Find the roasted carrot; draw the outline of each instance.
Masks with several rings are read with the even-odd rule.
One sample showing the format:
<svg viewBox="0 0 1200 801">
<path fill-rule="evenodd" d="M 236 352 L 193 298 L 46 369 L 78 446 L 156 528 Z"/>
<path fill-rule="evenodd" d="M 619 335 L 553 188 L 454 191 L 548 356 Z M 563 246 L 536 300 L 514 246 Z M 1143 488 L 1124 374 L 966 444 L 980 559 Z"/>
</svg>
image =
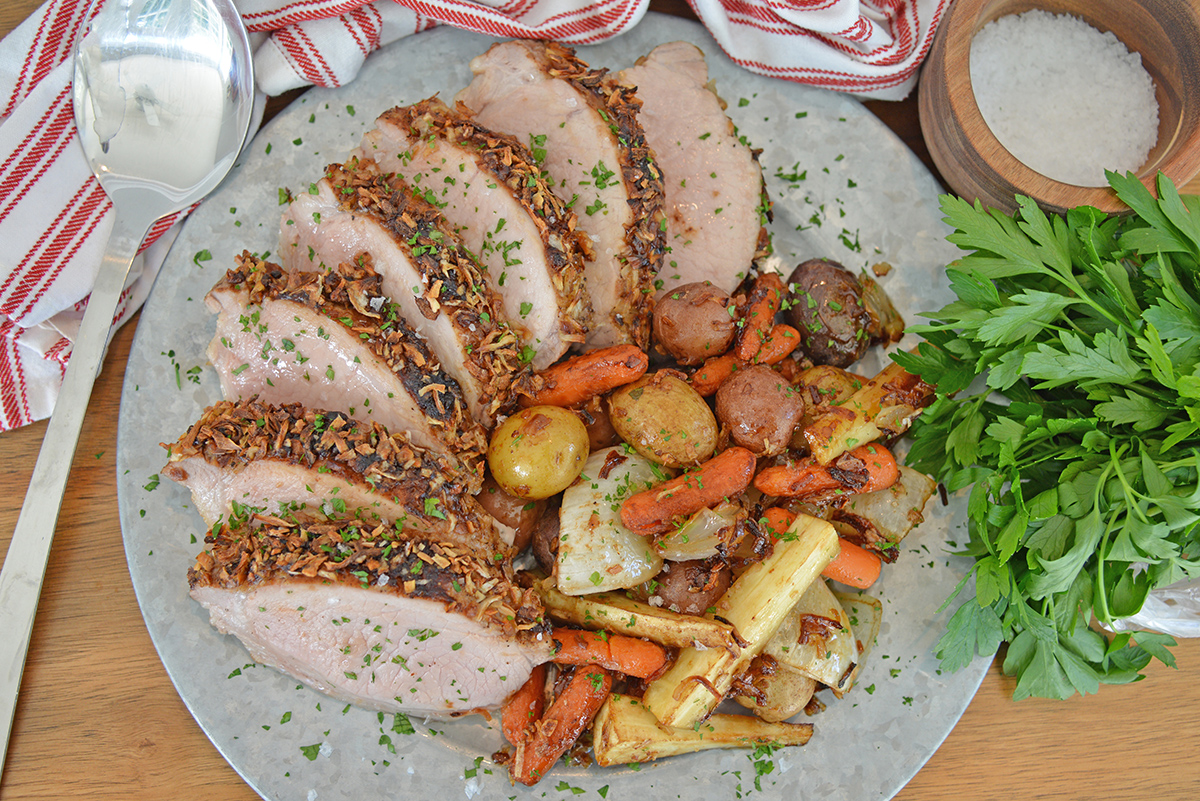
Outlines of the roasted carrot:
<svg viewBox="0 0 1200 801">
<path fill-rule="evenodd" d="M 786 324 L 780 324 L 773 327 L 758 349 L 756 357 L 751 361 L 742 361 L 732 352 L 708 359 L 690 378 L 691 385 L 701 396 L 706 397 L 713 395 L 724 381 L 734 372 L 750 363 L 763 364 L 770 366 L 777 364 L 791 354 L 800 343 L 800 336 L 796 329 Z"/>
<path fill-rule="evenodd" d="M 882 560 L 878 555 L 844 539 L 839 537 L 840 552 L 822 571 L 822 576 L 861 589 L 866 589 L 878 579 L 882 568 Z M 781 539 L 789 529 L 797 515 L 783 507 L 772 507 L 764 511 L 765 522 L 771 536 L 775 539 Z"/>
<path fill-rule="evenodd" d="M 782 539 L 796 518 L 796 514 L 782 507 L 772 507 L 764 511 L 765 523 L 773 540 Z"/>
<path fill-rule="evenodd" d="M 736 358 L 733 353 L 727 353 L 720 356 L 708 358 L 703 364 L 690 378 L 691 386 L 703 397 L 708 397 L 714 394 L 723 382 L 736 370 L 743 366 Z"/>
<path fill-rule="evenodd" d="M 774 325 L 775 316 L 780 307 L 785 288 L 779 275 L 775 273 L 763 273 L 754 282 L 750 297 L 745 305 L 734 351 L 735 358 L 743 362 L 750 362 L 757 356 L 764 341 Z"/>
<path fill-rule="evenodd" d="M 851 455 L 863 460 L 870 477 L 869 484 L 858 491 L 861 493 L 871 492 L 889 488 L 899 479 L 899 469 L 894 456 L 888 449 L 876 443 L 869 443 L 849 451 Z M 838 464 L 836 459 L 833 463 Z"/>
<path fill-rule="evenodd" d="M 886 448 L 874 442 L 851 450 L 828 465 L 822 465 L 810 457 L 787 464 L 768 467 L 755 476 L 754 486 L 766 495 L 806 498 L 829 492 L 844 493 L 865 493 L 888 488 L 899 478 L 899 472 L 894 457 Z"/>
<path fill-rule="evenodd" d="M 545 705 L 545 684 L 547 668 L 544 663 L 534 668 L 528 680 L 508 699 L 502 710 L 501 720 L 504 737 L 510 744 L 519 745 L 525 742 L 537 721 L 541 719 Z"/>
<path fill-rule="evenodd" d="M 571 407 L 584 403 L 595 396 L 636 380 L 647 371 L 649 356 L 635 345 L 618 345 L 599 349 L 568 359 L 552 366 L 540 374 L 544 386 L 530 394 L 523 394 L 518 398 L 521 406 L 547 405 Z"/>
<path fill-rule="evenodd" d="M 663 669 L 667 661 L 667 651 L 659 644 L 639 638 L 566 628 L 554 628 L 551 638 L 562 645 L 552 658 L 554 662 L 562 664 L 577 664 L 595 663 L 607 669 L 640 678 L 650 678 Z"/>
<path fill-rule="evenodd" d="M 590 723 L 608 696 L 612 685 L 612 678 L 608 671 L 598 665 L 588 664 L 577 668 L 564 690 L 552 703 L 525 742 L 518 747 L 510 766 L 511 777 L 514 781 L 529 785 L 535 784 L 544 777 Z"/>
<path fill-rule="evenodd" d="M 754 362 L 760 364 L 774 365 L 779 363 L 793 352 L 800 343 L 800 334 L 794 327 L 784 324 L 780 324 L 773 327 L 760 348 Z"/>
<path fill-rule="evenodd" d="M 698 467 L 660 485 L 633 495 L 623 502 L 620 512 L 622 523 L 633 532 L 647 536 L 662 533 L 671 529 L 675 522 L 725 498 L 732 498 L 745 490 L 753 478 L 756 462 L 754 454 L 745 448 L 735 446 L 727 449 Z"/>
<path fill-rule="evenodd" d="M 867 589 L 879 578 L 882 567 L 882 560 L 878 555 L 844 539 L 839 538 L 840 552 L 822 571 L 822 576 L 859 589 Z"/>
<path fill-rule="evenodd" d="M 754 478 L 754 486 L 764 494 L 779 497 L 808 497 L 823 492 L 846 488 L 827 469 L 810 458 L 805 458 L 797 461 L 765 468 Z"/>
</svg>

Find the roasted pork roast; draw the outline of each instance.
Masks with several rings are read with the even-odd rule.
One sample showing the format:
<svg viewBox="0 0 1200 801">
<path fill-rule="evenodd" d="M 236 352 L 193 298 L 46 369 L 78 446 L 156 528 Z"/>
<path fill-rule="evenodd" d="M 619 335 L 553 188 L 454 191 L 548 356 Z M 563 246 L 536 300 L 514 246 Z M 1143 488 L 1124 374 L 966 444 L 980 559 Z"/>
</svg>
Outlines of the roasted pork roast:
<svg viewBox="0 0 1200 801">
<path fill-rule="evenodd" d="M 543 369 L 557 360 L 571 345 L 582 342 L 592 310 L 584 282 L 583 252 L 588 240 L 576 230 L 576 215 L 550 189 L 528 149 L 513 137 L 492 133 L 433 97 L 411 106 L 393 108 L 377 118 L 376 128 L 364 135 L 360 156 L 375 159 L 385 172 L 402 175 L 425 200 L 438 207 L 485 269 L 488 282 L 502 298 L 508 322 L 516 331 L 535 370 Z"/>
<path fill-rule="evenodd" d="M 453 473 L 445 458 L 412 444 L 402 433 L 390 433 L 377 423 L 360 423 L 339 412 L 316 411 L 293 404 L 275 406 L 255 399 L 239 402 L 222 401 L 206 409 L 199 420 L 176 443 L 166 444 L 169 461 L 160 474 L 189 487 L 197 510 L 209 526 L 227 516 L 235 506 L 281 514 L 299 509 L 332 516 L 349 512 L 369 520 L 381 520 L 409 532 L 459 544 L 486 559 L 506 554 L 509 546 L 501 540 L 491 519 L 470 494 L 479 486 L 477 474 Z"/>
<path fill-rule="evenodd" d="M 517 40 L 497 44 L 471 62 L 474 81 L 456 96 L 482 126 L 512 134 L 530 146 L 531 151 L 553 180 L 553 189 L 577 212 L 579 229 L 589 236 L 594 257 L 585 264 L 587 289 L 593 308 L 586 344 L 596 347 L 629 342 L 647 348 L 654 277 L 662 263 L 665 239 L 662 212 L 663 183 L 638 121 L 639 102 L 631 89 L 621 86 L 603 70 L 593 70 L 568 47 L 553 42 Z"/>
<path fill-rule="evenodd" d="M 469 477 L 468 484 L 482 479 L 488 434 L 472 417 L 456 380 L 444 371 L 424 340 L 407 326 L 397 306 L 384 298 L 369 256 L 364 255 L 358 264 L 342 263 L 327 272 L 288 271 L 246 253 L 206 297 L 210 308 L 218 313 L 217 332 L 208 349 L 209 358 L 219 374 L 225 398 L 235 400 L 255 397 L 272 404 L 295 402 L 310 408 L 344 411 L 357 420 L 378 422 L 390 431 L 404 432 L 412 443 L 440 454 L 457 474 Z"/>
<path fill-rule="evenodd" d="M 242 515 L 212 530 L 188 577 L 191 595 L 209 611 L 211 622 L 219 631 L 237 636 L 256 661 L 279 668 L 316 689 L 344 701 L 380 711 L 447 717 L 498 706 L 527 680 L 534 666 L 550 658 L 552 643 L 537 593 L 514 585 L 507 565 L 471 554 L 455 543 L 398 537 L 395 527 L 352 519 L 321 520 L 301 516 Z"/>
<path fill-rule="evenodd" d="M 675 42 L 658 46 L 633 67 L 619 72 L 620 82 L 635 88 L 642 105 L 638 117 L 663 173 L 669 254 L 658 276 L 663 291 L 694 282 L 710 281 L 725 292 L 732 292 L 749 273 L 754 260 L 767 254 L 766 205 L 762 172 L 753 150 L 740 140 L 732 121 L 726 116 L 721 99 L 711 90 L 704 54 L 691 43 Z"/>
<path fill-rule="evenodd" d="M 501 302 L 481 277 L 478 265 L 436 207 L 419 196 L 398 176 L 381 174 L 373 161 L 352 159 L 345 164 L 328 166 L 325 177 L 316 184 L 316 194 L 304 193 L 293 199 L 280 223 L 280 257 L 285 267 L 305 271 L 326 271 L 343 262 L 355 263 L 363 252 L 370 255 L 374 269 L 382 276 L 382 290 L 411 328 L 425 339 L 445 370 L 457 380 L 477 422 L 489 427 L 496 416 L 512 404 L 514 387 L 529 373 L 517 337 L 507 323 Z"/>
</svg>

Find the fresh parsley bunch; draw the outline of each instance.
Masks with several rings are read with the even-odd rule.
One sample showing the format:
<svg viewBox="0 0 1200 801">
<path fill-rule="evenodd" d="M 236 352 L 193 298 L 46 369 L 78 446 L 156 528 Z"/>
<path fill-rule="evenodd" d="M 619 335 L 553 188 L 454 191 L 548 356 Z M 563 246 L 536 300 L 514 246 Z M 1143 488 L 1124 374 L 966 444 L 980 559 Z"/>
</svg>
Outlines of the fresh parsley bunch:
<svg viewBox="0 0 1200 801">
<path fill-rule="evenodd" d="M 901 365 L 937 387 L 937 399 L 918 422 L 907 464 L 936 475 L 951 492 L 969 487 L 967 555 L 973 556 L 974 596 L 958 607 L 937 647 L 943 666 L 953 671 L 1009 642 L 1003 670 L 1017 677 L 1015 697 L 1065 698 L 1098 691 L 1099 685 L 1135 682 L 1153 657 L 1173 667 L 1172 638 L 1155 633 L 1105 635 L 1089 626 L 1093 615 L 1101 624 L 1138 612 L 1150 590 L 1200 573 L 1200 197 L 1181 197 L 1168 179 L 1158 176 L 1158 200 L 1132 175 L 1108 174 L 1110 184 L 1135 214 L 1110 218 L 1090 206 L 1049 217 L 1025 197 L 1013 217 L 947 196 L 940 205 L 954 231 L 947 239 L 969 253 L 946 269 L 957 300 L 927 316 L 932 323 L 909 328 L 925 336 L 917 351 L 894 356 Z M 968 594 L 965 577 L 949 600 Z"/>
</svg>

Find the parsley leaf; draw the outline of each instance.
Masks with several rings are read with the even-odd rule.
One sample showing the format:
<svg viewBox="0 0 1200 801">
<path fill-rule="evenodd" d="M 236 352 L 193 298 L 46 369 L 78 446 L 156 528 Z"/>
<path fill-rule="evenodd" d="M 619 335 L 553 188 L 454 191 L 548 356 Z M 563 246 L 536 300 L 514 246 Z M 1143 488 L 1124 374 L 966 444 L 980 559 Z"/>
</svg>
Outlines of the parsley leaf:
<svg viewBox="0 0 1200 801">
<path fill-rule="evenodd" d="M 1025 197 L 1011 215 L 946 196 L 941 207 L 954 231 L 947 238 L 966 253 L 946 271 L 957 299 L 910 328 L 926 337 L 915 352 L 896 354 L 896 362 L 938 388 L 936 399 L 914 426 L 908 465 L 933 473 L 952 491 L 969 487 L 967 555 L 974 557 L 973 585 L 964 580 L 947 601 L 961 600 L 936 648 L 945 668 L 955 670 L 1009 642 L 1003 669 L 1016 679 L 1014 697 L 1063 698 L 1097 692 L 1100 684 L 1134 682 L 1152 658 L 1173 666 L 1172 637 L 1146 632 L 1110 634 L 1088 628 L 1093 615 L 1103 625 L 1135 614 L 1155 588 L 1200 574 L 1200 412 L 1200 198 L 1184 197 L 1160 174 L 1155 198 L 1134 176 L 1109 173 L 1110 184 L 1134 214 L 1113 218 L 1086 206 L 1050 217 Z"/>
</svg>

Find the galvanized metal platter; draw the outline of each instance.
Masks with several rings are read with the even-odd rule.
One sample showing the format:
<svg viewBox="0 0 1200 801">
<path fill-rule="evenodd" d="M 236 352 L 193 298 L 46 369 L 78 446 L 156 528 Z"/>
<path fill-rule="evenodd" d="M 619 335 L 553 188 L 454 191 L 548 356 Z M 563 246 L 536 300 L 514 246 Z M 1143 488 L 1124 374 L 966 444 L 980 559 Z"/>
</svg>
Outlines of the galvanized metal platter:
<svg viewBox="0 0 1200 801">
<path fill-rule="evenodd" d="M 217 748 L 254 789 L 266 799 L 328 800 L 397 797 L 485 798 L 600 797 L 610 801 L 729 798 L 753 794 L 763 799 L 890 799 L 936 750 L 971 700 L 989 663 L 981 659 L 956 674 L 943 673 L 932 652 L 948 614 L 937 609 L 969 568 L 969 561 L 949 555 L 965 536 L 965 501 L 930 502 L 924 524 L 905 541 L 901 556 L 872 592 L 883 599 L 883 624 L 857 689 L 812 719 L 816 733 L 807 747 L 766 752 L 712 751 L 638 766 L 559 768 L 536 788 L 513 787 L 490 756 L 502 746 L 497 722 L 477 716 L 451 722 L 408 720 L 347 707 L 270 668 L 255 665 L 236 639 L 219 634 L 187 592 L 186 571 L 203 545 L 203 524 L 184 489 L 156 477 L 167 456 L 160 443 L 174 441 L 220 393 L 216 375 L 206 363 L 205 350 L 216 326 L 203 297 L 243 249 L 265 254 L 276 248 L 282 197 L 307 190 L 328 163 L 343 160 L 381 111 L 438 94 L 449 100 L 470 78 L 468 62 L 494 40 L 444 27 L 404 39 L 372 56 L 355 82 L 338 90 L 310 90 L 260 131 L 223 187 L 191 215 L 174 244 L 141 317 L 126 374 L 119 425 L 119 502 L 129 567 L 148 630 L 182 699 Z M 707 53 L 712 77 L 742 135 L 760 149 L 775 212 L 772 228 L 778 267 L 785 272 L 805 257 L 829 257 L 856 269 L 887 261 L 894 268 L 880 280 L 908 320 L 921 310 L 940 308 L 950 297 L 943 266 L 956 256 L 937 208 L 938 184 L 902 142 L 857 102 L 845 96 L 756 76 L 734 66 L 699 24 L 652 13 L 631 32 L 613 41 L 579 50 L 589 64 L 620 70 L 662 42 L 688 39 Z M 883 364 L 878 354 L 860 368 L 869 372 Z"/>
</svg>

